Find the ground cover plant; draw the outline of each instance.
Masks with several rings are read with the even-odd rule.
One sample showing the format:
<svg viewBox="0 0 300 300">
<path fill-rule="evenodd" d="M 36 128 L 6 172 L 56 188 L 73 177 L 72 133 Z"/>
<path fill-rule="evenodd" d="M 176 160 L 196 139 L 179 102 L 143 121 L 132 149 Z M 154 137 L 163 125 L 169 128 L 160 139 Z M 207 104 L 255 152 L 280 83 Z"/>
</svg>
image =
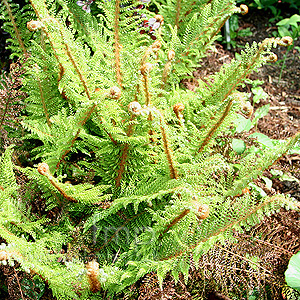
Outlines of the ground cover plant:
<svg viewBox="0 0 300 300">
<path fill-rule="evenodd" d="M 246 6 L 235 7 L 235 1 L 136 1 L 31 1 L 21 10 L 11 1 L 2 0 L 1 10 L 5 20 L 4 28 L 12 35 L 10 47 L 14 55 L 22 59 L 12 67 L 12 73 L 4 77 L 1 98 L 1 149 L 2 155 L 0 167 L 0 236 L 5 240 L 0 253 L 1 262 L 12 264 L 17 261 L 25 271 L 38 275 L 46 281 L 58 299 L 97 299 L 104 290 L 108 297 L 134 283 L 145 275 L 156 271 L 160 284 L 169 272 L 177 281 L 182 273 L 187 280 L 189 270 L 215 246 L 236 241 L 236 232 L 243 232 L 281 207 L 296 208 L 296 203 L 282 195 L 263 196 L 249 185 L 267 168 L 296 145 L 299 135 L 278 143 L 272 147 L 252 151 L 251 147 L 238 154 L 235 150 L 224 156 L 224 146 L 231 145 L 234 122 L 242 114 L 249 117 L 252 109 L 245 95 L 237 90 L 250 73 L 267 61 L 276 60 L 270 48 L 277 45 L 287 46 L 293 42 L 290 38 L 271 38 L 246 47 L 239 58 L 226 65 L 214 75 L 199 81 L 199 88 L 194 92 L 184 89 L 180 84 L 181 79 L 191 73 L 213 43 L 222 25 L 233 13 L 246 13 Z M 43 203 L 43 210 L 35 210 L 36 202 Z M 16 107 L 21 111 L 18 117 L 12 114 Z M 10 129 L 19 125 L 19 135 Z M 23 140 L 23 146 L 9 145 Z M 22 94 L 17 85 L 22 83 Z"/>
</svg>

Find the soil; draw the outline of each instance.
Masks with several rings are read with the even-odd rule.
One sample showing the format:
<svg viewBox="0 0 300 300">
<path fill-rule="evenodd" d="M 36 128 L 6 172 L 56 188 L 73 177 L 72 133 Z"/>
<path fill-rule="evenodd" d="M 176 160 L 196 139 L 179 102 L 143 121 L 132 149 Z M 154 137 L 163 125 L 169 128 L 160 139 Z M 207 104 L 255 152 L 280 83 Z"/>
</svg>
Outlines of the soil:
<svg viewBox="0 0 300 300">
<path fill-rule="evenodd" d="M 261 86 L 269 96 L 254 105 L 254 110 L 263 105 L 270 103 L 270 113 L 259 121 L 257 130 L 273 139 L 285 139 L 294 135 L 300 131 L 300 52 L 295 48 L 289 52 L 283 47 L 279 47 L 273 51 L 278 55 L 278 62 L 264 66 L 258 72 L 251 75 L 250 79 L 263 81 Z M 267 218 L 252 230 L 261 237 L 262 242 L 274 247 L 266 247 L 264 255 L 266 260 L 273 263 L 273 271 L 282 279 L 289 259 L 291 255 L 300 251 L 300 213 L 283 209 L 278 213 Z M 195 79 L 184 82 L 189 89 L 195 88 L 197 78 L 202 78 L 217 71 L 223 63 L 229 62 L 234 56 L 234 52 L 239 52 L 247 42 L 259 41 L 272 36 L 273 32 L 277 30 L 276 22 L 269 23 L 269 19 L 274 16 L 268 11 L 250 9 L 249 13 L 239 19 L 239 30 L 250 28 L 253 36 L 238 37 L 236 41 L 238 48 L 230 51 L 220 44 L 216 44 L 215 51 L 211 51 L 209 55 L 202 63 L 203 67 L 194 72 Z M 155 274 L 149 274 L 136 285 L 131 287 L 126 295 L 120 295 L 119 299 L 197 299 L 197 274 L 194 270 L 191 274 L 191 283 L 186 285 L 182 277 L 176 285 L 171 277 L 166 280 L 163 286 L 163 290 L 160 289 Z M 272 168 L 280 170 L 292 179 L 282 180 L 273 177 L 268 170 L 263 174 L 272 180 L 272 189 L 267 191 L 270 194 L 282 193 L 289 194 L 300 202 L 300 154 L 283 155 Z M 25 295 L 21 295 L 20 282 L 29 275 L 17 270 L 17 266 L 13 267 L 0 266 L 0 298 L 9 300 L 26 299 Z M 7 54 L 3 49 L 5 33 L 0 31 L 0 46 L 1 68 L 8 68 Z M 212 289 L 206 299 L 224 299 L 231 300 L 219 291 Z M 297 12 L 282 7 L 282 16 L 285 18 Z M 47 288 L 41 300 L 54 299 L 51 295 L 51 291 Z M 279 81 L 283 60 L 286 54 L 286 59 L 281 78 Z M 251 85 L 245 84 L 244 91 L 251 92 Z M 273 300 L 283 299 L 281 293 L 277 293 Z M 300 46 L 300 38 L 295 43 L 295 47 Z M 281 251 L 273 252 L 276 247 L 280 247 Z"/>
</svg>

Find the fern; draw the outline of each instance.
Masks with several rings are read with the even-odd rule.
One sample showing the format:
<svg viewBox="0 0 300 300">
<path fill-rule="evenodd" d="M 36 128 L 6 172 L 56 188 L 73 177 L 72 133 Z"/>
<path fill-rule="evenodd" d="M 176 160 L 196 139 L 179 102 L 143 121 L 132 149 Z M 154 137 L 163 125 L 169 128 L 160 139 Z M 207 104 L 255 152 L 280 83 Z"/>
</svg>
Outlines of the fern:
<svg viewBox="0 0 300 300">
<path fill-rule="evenodd" d="M 0 8 L 0 15 L 3 20 L 9 20 L 9 22 L 4 22 L 3 29 L 11 35 L 11 38 L 6 41 L 11 43 L 8 47 L 12 51 L 11 57 L 17 56 L 18 57 L 28 52 L 28 48 L 30 45 L 30 40 L 33 34 L 27 29 L 26 24 L 34 15 L 32 9 L 29 5 L 25 5 L 24 7 L 20 9 L 19 5 L 10 0 L 1 1 L 3 5 Z"/>
<path fill-rule="evenodd" d="M 234 1 L 176 1 L 170 0 L 154 1 L 158 14 L 154 14 L 143 4 L 124 0 L 92 1 L 90 14 L 72 1 L 53 0 L 49 1 L 32 0 L 20 13 L 11 1 L 3 0 L 1 9 L 4 13 L 6 27 L 14 39 L 13 45 L 14 55 L 29 54 L 25 73 L 18 74 L 22 82 L 22 91 L 26 93 L 25 107 L 19 120 L 25 133 L 23 139 L 32 142 L 32 149 L 27 160 L 15 167 L 11 158 L 18 159 L 12 148 L 1 149 L 0 172 L 0 235 L 7 243 L 5 254 L 8 261 L 18 260 L 25 271 L 36 273 L 48 282 L 55 296 L 61 299 L 86 299 L 100 296 L 104 289 L 111 294 L 121 291 L 149 272 L 156 272 L 161 285 L 167 273 L 171 273 L 177 281 L 181 273 L 187 281 L 192 259 L 196 264 L 212 249 L 236 242 L 235 232 L 249 229 L 266 215 L 274 213 L 282 207 L 297 208 L 294 202 L 282 196 L 261 197 L 253 190 L 243 194 L 245 188 L 299 141 L 299 134 L 275 147 L 239 159 L 239 168 L 229 159 L 217 151 L 217 138 L 229 132 L 244 102 L 237 90 L 249 74 L 265 63 L 272 54 L 271 48 L 277 44 L 288 44 L 288 39 L 270 39 L 246 47 L 240 59 L 223 66 L 219 72 L 199 82 L 199 88 L 194 93 L 180 87 L 181 77 L 191 74 L 215 39 L 223 23 L 234 13 L 244 12 L 242 8 L 237 8 Z M 10 109 L 12 104 L 5 97 L 4 103 Z M 8 108 L 1 118 L 8 120 Z M 36 213 L 34 205 L 44 207 Z M 92 256 L 92 260 L 85 266 L 86 258 Z M 150 30 L 151 21 L 157 27 Z M 8 94 L 13 89 L 5 86 Z"/>
</svg>

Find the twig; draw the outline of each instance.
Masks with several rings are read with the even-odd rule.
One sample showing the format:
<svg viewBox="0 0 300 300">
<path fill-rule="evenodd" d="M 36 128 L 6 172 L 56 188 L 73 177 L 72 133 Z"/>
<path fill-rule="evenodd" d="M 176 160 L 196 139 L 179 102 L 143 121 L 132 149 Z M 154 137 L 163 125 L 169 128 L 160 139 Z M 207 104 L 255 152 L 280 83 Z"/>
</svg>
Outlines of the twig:
<svg viewBox="0 0 300 300">
<path fill-rule="evenodd" d="M 251 264 L 253 264 L 258 267 L 262 269 L 266 272 L 270 274 L 272 274 L 272 272 L 262 267 L 262 266 L 255 262 L 243 256 L 241 256 L 225 248 L 218 244 L 217 243 L 217 247 L 218 247 L 227 252 L 241 259 L 250 263 Z"/>
<path fill-rule="evenodd" d="M 276 248 L 283 252 L 287 252 L 289 255 L 293 255 L 293 253 L 283 248 L 268 242 L 262 240 L 242 233 L 239 234 L 241 235 L 248 238 L 252 238 L 253 240 L 258 242 L 259 243 L 274 247 L 275 248 Z"/>
<path fill-rule="evenodd" d="M 16 272 L 15 267 L 13 267 L 17 282 L 19 287 L 22 300 L 25 300 L 23 295 L 22 288 L 21 288 L 17 273 Z"/>
</svg>

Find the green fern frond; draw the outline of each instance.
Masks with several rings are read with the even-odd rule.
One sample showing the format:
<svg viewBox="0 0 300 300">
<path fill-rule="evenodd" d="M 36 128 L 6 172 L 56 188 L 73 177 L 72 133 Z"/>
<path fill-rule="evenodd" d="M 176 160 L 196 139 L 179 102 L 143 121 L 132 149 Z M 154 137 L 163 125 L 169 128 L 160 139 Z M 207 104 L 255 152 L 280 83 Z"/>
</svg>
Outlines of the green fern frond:
<svg viewBox="0 0 300 300">
<path fill-rule="evenodd" d="M 12 43 L 6 47 L 12 51 L 11 58 L 15 57 L 19 57 L 24 54 L 28 53 L 28 48 L 30 48 L 30 41 L 32 34 L 27 28 L 27 22 L 33 18 L 34 14 L 30 5 L 26 5 L 22 8 L 19 7 L 19 5 L 10 0 L 1 0 L 2 4 L 0 7 L 0 13 L 1 19 L 6 20 L 2 28 L 11 35 L 11 39 L 6 41 Z"/>
</svg>

